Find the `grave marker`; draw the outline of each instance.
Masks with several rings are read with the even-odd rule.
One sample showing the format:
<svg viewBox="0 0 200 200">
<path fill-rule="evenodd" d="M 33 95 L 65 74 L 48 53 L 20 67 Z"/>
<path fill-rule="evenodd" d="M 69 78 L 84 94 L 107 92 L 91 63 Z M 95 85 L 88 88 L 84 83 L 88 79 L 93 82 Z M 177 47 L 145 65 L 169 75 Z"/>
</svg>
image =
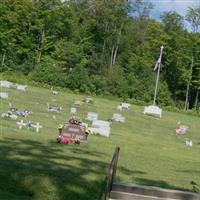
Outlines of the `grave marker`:
<svg viewBox="0 0 200 200">
<path fill-rule="evenodd" d="M 85 141 L 86 139 L 86 135 L 85 133 L 86 127 L 82 125 L 69 124 L 67 123 L 65 124 L 64 125 L 62 129 L 61 134 L 61 135 L 68 138 L 72 138 L 73 139 L 78 138 L 82 141 Z"/>
<path fill-rule="evenodd" d="M 16 88 L 17 90 L 26 91 L 27 90 L 27 86 L 26 85 L 22 85 L 16 84 Z"/>
<path fill-rule="evenodd" d="M 19 127 L 19 129 L 22 129 L 23 125 L 25 127 L 27 124 L 28 123 L 24 123 L 22 119 L 21 121 L 16 123 Z"/>
<path fill-rule="evenodd" d="M 124 123 L 125 121 L 125 117 L 124 117 L 120 114 L 114 113 L 113 116 L 113 118 L 112 118 L 114 121 Z"/>
<path fill-rule="evenodd" d="M 151 105 L 149 106 L 145 106 L 144 113 L 145 114 L 154 115 L 158 115 L 161 119 L 162 115 L 162 109 L 161 109 L 157 106 Z"/>
<path fill-rule="evenodd" d="M 8 81 L 0 81 L 0 87 L 2 87 L 9 88 L 13 86 L 13 83 Z"/>
<path fill-rule="evenodd" d="M 98 120 L 94 120 L 92 124 L 92 127 L 88 128 L 92 133 L 97 134 L 104 136 L 109 137 L 110 133 L 110 123 L 108 121 Z"/>
<path fill-rule="evenodd" d="M 39 129 L 42 128 L 42 124 L 41 126 L 38 121 L 35 126 L 33 123 L 32 127 L 36 129 L 36 132 L 39 132 Z"/>
<path fill-rule="evenodd" d="M 60 112 L 62 109 L 62 107 L 57 105 L 51 105 L 47 104 L 47 111 L 50 112 Z"/>
<path fill-rule="evenodd" d="M 75 114 L 77 111 L 77 109 L 75 108 L 71 108 L 70 111 L 71 114 Z"/>
<path fill-rule="evenodd" d="M 0 92 L 0 99 L 8 99 L 8 93 Z"/>
<path fill-rule="evenodd" d="M 83 105 L 83 102 L 79 100 L 75 100 L 74 103 L 75 106 L 79 106 L 79 107 Z"/>
<path fill-rule="evenodd" d="M 131 108 L 131 104 L 127 103 L 121 103 L 122 108 L 126 109 L 130 109 Z"/>
<path fill-rule="evenodd" d="M 98 114 L 93 112 L 88 112 L 87 117 L 86 119 L 90 121 L 93 121 L 98 119 Z"/>
</svg>

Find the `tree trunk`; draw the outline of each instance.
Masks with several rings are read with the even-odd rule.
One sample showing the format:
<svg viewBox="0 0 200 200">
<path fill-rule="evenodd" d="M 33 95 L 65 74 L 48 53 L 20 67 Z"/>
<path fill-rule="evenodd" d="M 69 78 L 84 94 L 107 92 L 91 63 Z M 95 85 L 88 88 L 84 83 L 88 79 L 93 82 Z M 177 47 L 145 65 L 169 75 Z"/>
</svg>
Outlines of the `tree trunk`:
<svg viewBox="0 0 200 200">
<path fill-rule="evenodd" d="M 42 33 L 40 42 L 38 42 L 38 54 L 37 63 L 40 63 L 41 60 L 42 50 L 41 50 L 44 39 L 45 35 L 44 30 L 42 30 Z"/>
<path fill-rule="evenodd" d="M 197 89 L 195 100 L 195 108 L 197 111 L 198 107 L 197 109 L 199 95 L 199 90 Z"/>
<path fill-rule="evenodd" d="M 110 70 L 112 68 L 113 64 L 113 60 L 114 52 L 115 48 L 114 45 L 113 45 L 111 53 L 110 62 Z"/>
<path fill-rule="evenodd" d="M 113 61 L 113 66 L 115 64 L 118 51 L 118 47 L 120 40 L 121 33 L 124 25 L 124 20 L 123 20 L 120 27 L 117 39 L 117 44 L 114 52 Z"/>
<path fill-rule="evenodd" d="M 2 57 L 1 67 L 3 68 L 5 59 L 5 52 Z"/>
<path fill-rule="evenodd" d="M 191 64 L 190 75 L 189 80 L 187 86 L 186 94 L 185 105 L 185 110 L 188 110 L 189 106 L 189 94 L 190 84 L 192 77 L 193 63 L 193 57 L 192 55 L 192 60 Z"/>
<path fill-rule="evenodd" d="M 188 95 L 189 97 L 189 87 L 190 83 L 188 83 L 187 86 L 186 95 L 185 104 L 185 108 L 183 109 L 187 110 L 189 106 L 188 103 L 189 105 Z"/>
<path fill-rule="evenodd" d="M 106 43 L 105 38 L 104 41 L 102 51 L 102 56 L 104 54 Z"/>
<path fill-rule="evenodd" d="M 113 66 L 115 63 L 118 49 L 118 45 L 115 49 L 113 59 Z"/>
</svg>

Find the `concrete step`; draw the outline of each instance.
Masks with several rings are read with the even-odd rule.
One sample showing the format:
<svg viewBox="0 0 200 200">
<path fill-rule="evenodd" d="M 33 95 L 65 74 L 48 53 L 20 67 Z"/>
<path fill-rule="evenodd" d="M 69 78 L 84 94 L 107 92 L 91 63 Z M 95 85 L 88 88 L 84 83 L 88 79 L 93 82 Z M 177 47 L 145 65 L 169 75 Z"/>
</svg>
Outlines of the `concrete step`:
<svg viewBox="0 0 200 200">
<path fill-rule="evenodd" d="M 113 191 L 111 191 L 111 194 L 112 200 L 173 200 L 175 199 L 166 198 L 158 197 L 148 196 L 136 194 L 123 192 Z"/>
<path fill-rule="evenodd" d="M 187 192 L 175 190 L 164 189 L 156 187 L 150 186 L 144 186 L 132 184 L 122 183 L 114 183 L 112 189 L 110 196 L 110 198 L 119 199 L 125 199 L 132 198 L 135 200 L 135 197 L 132 195 L 139 195 L 138 199 L 139 200 L 140 197 L 144 199 L 145 200 L 149 199 L 148 198 L 152 199 L 154 196 L 154 200 L 156 198 L 164 199 L 183 200 L 200 200 L 200 194 L 198 193 Z"/>
</svg>

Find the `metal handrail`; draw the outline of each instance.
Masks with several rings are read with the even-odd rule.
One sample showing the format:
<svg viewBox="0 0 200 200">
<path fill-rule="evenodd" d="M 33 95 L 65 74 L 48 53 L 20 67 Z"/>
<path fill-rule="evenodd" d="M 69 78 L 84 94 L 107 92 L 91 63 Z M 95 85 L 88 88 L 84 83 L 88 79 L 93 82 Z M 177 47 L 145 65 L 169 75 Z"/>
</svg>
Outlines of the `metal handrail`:
<svg viewBox="0 0 200 200">
<path fill-rule="evenodd" d="M 108 196 L 109 198 L 110 192 L 112 189 L 112 187 L 114 179 L 114 178 L 116 174 L 118 159 L 119 155 L 120 147 L 116 147 L 116 148 L 113 155 L 109 168 L 107 173 L 106 180 L 106 187 L 105 194 L 103 199 L 106 200 L 107 200 Z"/>
</svg>

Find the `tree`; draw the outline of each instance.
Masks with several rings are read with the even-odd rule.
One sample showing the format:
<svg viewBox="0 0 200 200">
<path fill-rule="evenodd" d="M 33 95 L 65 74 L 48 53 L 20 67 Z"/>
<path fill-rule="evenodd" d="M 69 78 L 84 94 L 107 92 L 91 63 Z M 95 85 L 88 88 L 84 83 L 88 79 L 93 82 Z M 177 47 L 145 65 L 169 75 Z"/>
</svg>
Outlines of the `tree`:
<svg viewBox="0 0 200 200">
<path fill-rule="evenodd" d="M 186 19 L 187 20 L 189 21 L 192 27 L 192 31 L 193 33 L 197 33 L 200 29 L 200 6 L 199 8 L 195 8 L 189 7 L 187 12 Z"/>
</svg>

